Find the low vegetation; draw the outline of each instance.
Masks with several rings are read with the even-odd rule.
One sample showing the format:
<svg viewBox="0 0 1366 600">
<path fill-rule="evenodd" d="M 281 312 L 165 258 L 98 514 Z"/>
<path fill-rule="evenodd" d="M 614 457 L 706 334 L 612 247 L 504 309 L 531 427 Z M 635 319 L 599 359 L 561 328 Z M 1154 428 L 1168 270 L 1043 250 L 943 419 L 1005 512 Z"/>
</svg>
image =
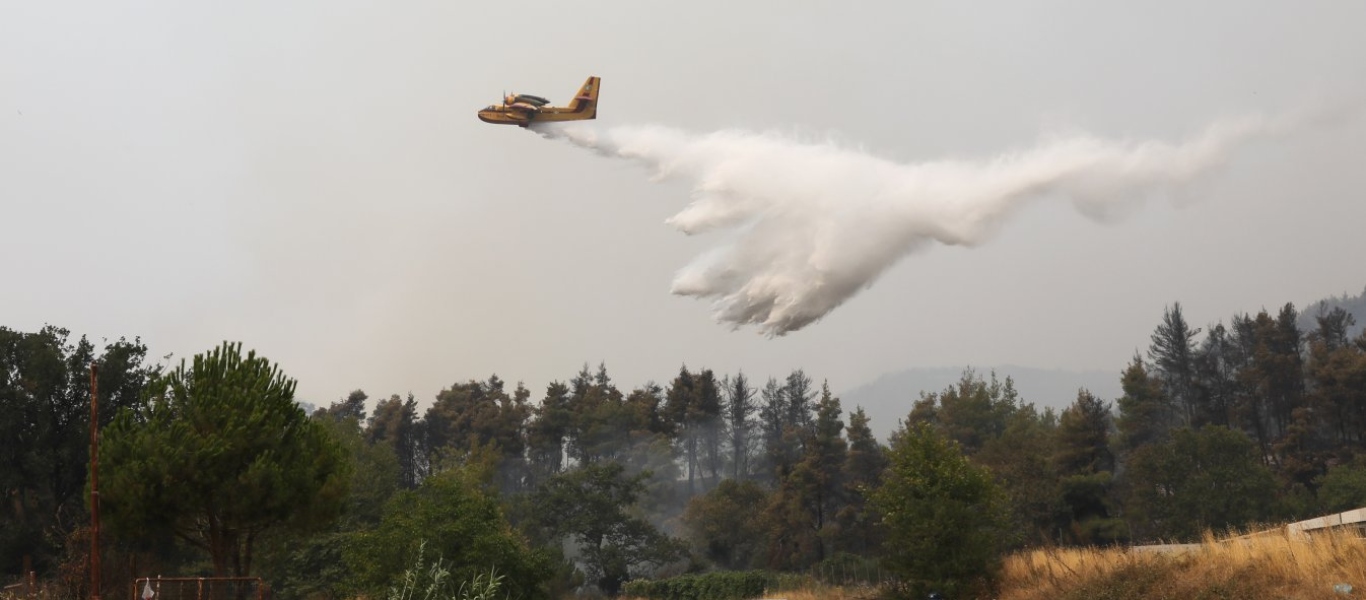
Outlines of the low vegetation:
<svg viewBox="0 0 1366 600">
<path fill-rule="evenodd" d="M 641 580 L 629 582 L 623 587 L 623 594 L 630 597 L 654 600 L 743 600 L 760 597 L 775 583 L 772 575 L 758 571 L 732 571 L 695 575 L 688 575 L 658 580 Z"/>
</svg>

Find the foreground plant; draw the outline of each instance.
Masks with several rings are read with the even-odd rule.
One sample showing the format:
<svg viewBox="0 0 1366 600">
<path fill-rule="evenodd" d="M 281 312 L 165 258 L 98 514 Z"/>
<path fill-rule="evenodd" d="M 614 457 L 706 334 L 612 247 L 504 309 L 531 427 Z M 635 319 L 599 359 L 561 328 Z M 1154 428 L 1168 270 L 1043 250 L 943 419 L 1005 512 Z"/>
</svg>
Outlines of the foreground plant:
<svg viewBox="0 0 1366 600">
<path fill-rule="evenodd" d="M 426 542 L 424 541 L 419 547 L 413 566 L 402 573 L 399 584 L 390 588 L 385 600 L 495 600 L 501 587 L 503 576 L 496 573 L 496 568 L 491 568 L 487 576 L 481 573 L 475 575 L 472 579 L 461 582 L 458 588 L 452 588 L 451 570 L 440 556 L 429 565 L 424 562 Z"/>
</svg>

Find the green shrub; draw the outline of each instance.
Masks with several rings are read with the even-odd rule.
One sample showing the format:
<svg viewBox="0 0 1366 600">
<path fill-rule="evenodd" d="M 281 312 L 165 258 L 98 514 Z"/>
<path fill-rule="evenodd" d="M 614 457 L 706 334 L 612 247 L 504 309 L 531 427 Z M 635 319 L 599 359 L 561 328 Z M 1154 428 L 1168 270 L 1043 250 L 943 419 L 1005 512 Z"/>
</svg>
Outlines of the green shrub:
<svg viewBox="0 0 1366 600">
<path fill-rule="evenodd" d="M 393 586 L 401 582 L 419 554 L 420 543 L 426 539 L 426 553 L 443 558 L 451 582 L 470 582 L 495 570 L 505 577 L 501 582 L 504 593 L 513 600 L 545 600 L 549 595 L 545 585 L 552 574 L 548 559 L 543 550 L 531 548 L 525 539 L 507 523 L 497 499 L 485 490 L 473 471 L 461 467 L 430 476 L 416 489 L 398 493 L 386 503 L 383 519 L 375 528 L 353 533 L 343 549 L 343 558 L 349 570 L 349 588 L 369 598 L 380 598 Z M 417 569 L 429 568 L 423 563 Z"/>
<path fill-rule="evenodd" d="M 655 600 L 743 600 L 762 597 L 775 581 L 775 576 L 759 571 L 724 571 L 704 574 L 686 575 L 659 580 L 637 580 L 626 583 L 621 591 L 627 596 Z"/>
</svg>

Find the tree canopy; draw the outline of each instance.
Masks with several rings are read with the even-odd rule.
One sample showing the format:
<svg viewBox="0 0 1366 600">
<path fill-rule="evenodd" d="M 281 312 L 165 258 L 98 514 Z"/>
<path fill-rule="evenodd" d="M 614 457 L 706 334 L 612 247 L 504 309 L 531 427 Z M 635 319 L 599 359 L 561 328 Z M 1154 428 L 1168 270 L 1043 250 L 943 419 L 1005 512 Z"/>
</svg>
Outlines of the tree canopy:
<svg viewBox="0 0 1366 600">
<path fill-rule="evenodd" d="M 181 365 L 153 386 L 155 391 L 149 403 L 122 411 L 104 434 L 103 453 L 102 505 L 112 528 L 127 535 L 169 533 L 210 553 L 217 574 L 243 576 L 251 571 L 252 549 L 262 536 L 282 528 L 305 531 L 318 528 L 337 516 L 344 500 L 350 471 L 340 446 L 292 400 L 296 384 L 274 364 L 252 351 L 243 355 L 239 343 L 226 343 Z"/>
<path fill-rule="evenodd" d="M 1340 307 L 1323 308 L 1310 321 L 1290 304 L 1196 328 L 1173 303 L 1128 365 L 1116 365 L 1123 395 L 1103 399 L 1082 388 L 1071 398 L 1024 398 L 1011 380 L 969 370 L 944 390 L 906 390 L 905 427 L 887 441 L 877 439 L 862 407 L 846 407 L 830 387 L 799 369 L 763 380 L 683 366 L 663 382 L 620 388 L 603 363 L 547 385 L 540 396 L 495 374 L 446 387 L 434 395 L 378 396 L 345 385 L 336 400 L 308 417 L 294 403 L 294 383 L 268 361 L 229 343 L 171 371 L 144 364 L 147 348 L 122 339 L 99 348 L 56 327 L 28 334 L 0 328 L 0 434 L 21 444 L 0 446 L 0 569 L 13 574 L 26 555 L 49 578 L 83 563 L 89 363 L 100 362 L 101 422 L 106 424 L 102 481 L 113 565 L 154 565 L 159 572 L 262 574 L 282 600 L 323 599 L 380 593 L 409 567 L 423 539 L 429 556 L 506 573 L 520 597 L 616 592 L 626 579 L 719 569 L 757 568 L 796 573 L 858 572 L 881 557 L 917 589 L 963 590 L 1004 548 L 1060 544 L 1113 544 L 1195 539 L 1207 531 L 1354 509 L 1366 500 L 1361 464 L 1366 452 L 1366 338 L 1355 330 L 1356 317 Z"/>
<path fill-rule="evenodd" d="M 999 565 L 1001 553 L 1006 548 L 1007 516 L 1006 497 L 994 481 L 990 471 L 969 461 L 957 444 L 926 423 L 911 425 L 897 432 L 889 452 L 890 464 L 881 487 L 872 495 L 872 501 L 882 518 L 887 542 L 882 548 L 882 560 L 886 567 L 901 575 L 912 597 L 922 597 L 932 591 L 953 595 L 988 580 Z"/>
</svg>

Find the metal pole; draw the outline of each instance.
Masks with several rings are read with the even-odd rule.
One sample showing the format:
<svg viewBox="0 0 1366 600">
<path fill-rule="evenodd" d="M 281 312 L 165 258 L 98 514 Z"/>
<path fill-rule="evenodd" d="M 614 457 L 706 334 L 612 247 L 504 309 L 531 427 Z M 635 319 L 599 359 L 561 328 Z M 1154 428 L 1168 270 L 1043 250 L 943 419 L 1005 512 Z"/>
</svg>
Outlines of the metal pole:
<svg viewBox="0 0 1366 600">
<path fill-rule="evenodd" d="M 98 367 L 93 361 L 90 366 L 91 398 L 90 443 L 91 493 L 90 499 L 91 505 L 91 545 L 90 549 L 91 583 L 91 600 L 100 600 L 100 563 L 99 540 L 100 528 L 99 513 L 98 470 L 98 406 L 97 379 Z"/>
</svg>

